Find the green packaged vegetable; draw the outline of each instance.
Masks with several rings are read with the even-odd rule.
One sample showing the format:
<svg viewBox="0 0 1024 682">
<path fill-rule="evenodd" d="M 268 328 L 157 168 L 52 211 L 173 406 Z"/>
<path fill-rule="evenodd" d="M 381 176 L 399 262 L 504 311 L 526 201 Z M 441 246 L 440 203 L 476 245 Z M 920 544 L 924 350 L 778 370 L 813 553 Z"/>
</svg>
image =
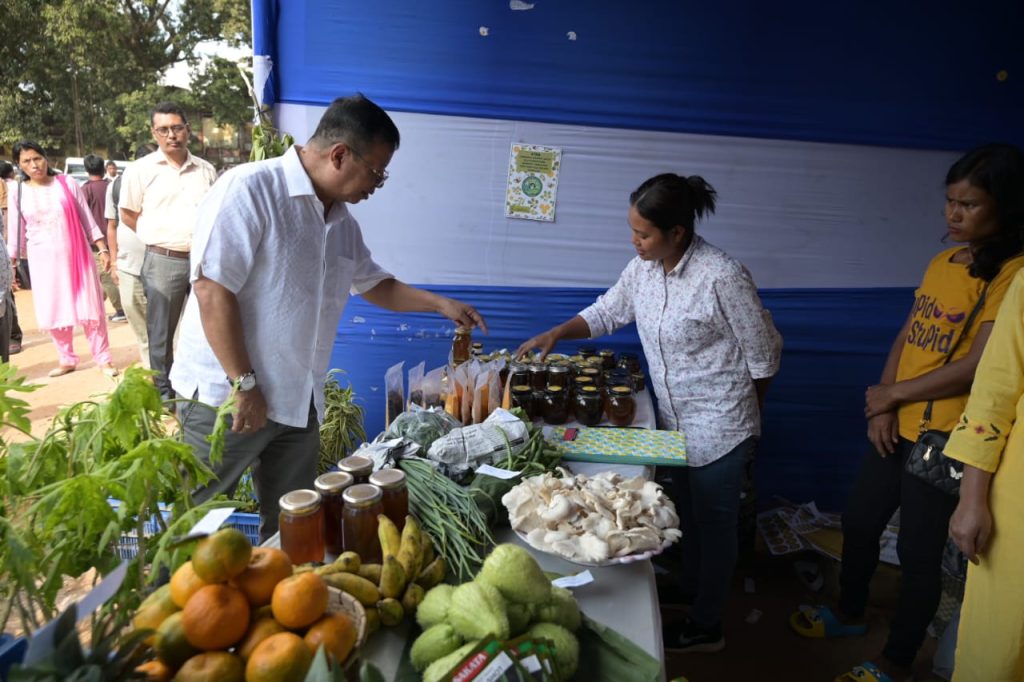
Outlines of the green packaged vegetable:
<svg viewBox="0 0 1024 682">
<path fill-rule="evenodd" d="M 574 596 L 570 590 L 552 585 L 550 601 L 534 608 L 534 621 L 553 623 L 564 627 L 571 632 L 575 632 L 580 627 L 581 617 L 578 605 Z"/>
<path fill-rule="evenodd" d="M 551 584 L 534 558 L 526 549 L 518 545 L 505 543 L 497 546 L 485 560 L 476 582 L 484 582 L 498 589 L 504 598 L 511 602 L 523 604 L 531 604 L 548 603 L 551 595 Z"/>
<path fill-rule="evenodd" d="M 422 671 L 435 661 L 457 650 L 464 642 L 463 638 L 457 634 L 451 626 L 445 623 L 440 623 L 425 630 L 414 642 L 410 651 L 410 658 L 413 665 L 418 671 Z"/>
<path fill-rule="evenodd" d="M 461 636 L 468 640 L 478 640 L 491 634 L 499 639 L 507 639 L 510 634 L 509 622 L 506 613 L 506 603 L 500 592 L 492 586 L 478 581 L 474 581 L 457 586 L 452 593 L 447 620 Z"/>
<path fill-rule="evenodd" d="M 447 584 L 439 584 L 426 593 L 416 612 L 416 620 L 422 628 L 426 629 L 443 622 L 447 619 L 454 587 Z"/>
<path fill-rule="evenodd" d="M 551 623 L 536 623 L 525 633 L 532 638 L 550 640 L 554 647 L 554 656 L 559 675 L 563 679 L 570 679 L 577 669 L 579 664 L 579 645 L 575 636 L 562 626 Z"/>
</svg>

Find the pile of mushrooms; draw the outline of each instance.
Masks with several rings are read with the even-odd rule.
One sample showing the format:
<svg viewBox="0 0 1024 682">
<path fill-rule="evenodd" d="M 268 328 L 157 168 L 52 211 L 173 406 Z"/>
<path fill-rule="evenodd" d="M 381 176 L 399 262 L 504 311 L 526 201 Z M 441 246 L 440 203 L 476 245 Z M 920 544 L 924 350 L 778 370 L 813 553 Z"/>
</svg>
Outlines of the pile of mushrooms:
<svg viewBox="0 0 1024 682">
<path fill-rule="evenodd" d="M 673 503 L 659 485 L 642 477 L 625 478 L 615 472 L 605 472 L 589 477 L 560 469 L 561 478 L 549 473 L 525 479 L 502 497 L 502 502 L 508 510 L 511 526 L 524 537 L 531 546 L 582 563 L 600 564 L 618 558 L 653 550 L 658 551 L 680 538 L 679 520 Z"/>
</svg>

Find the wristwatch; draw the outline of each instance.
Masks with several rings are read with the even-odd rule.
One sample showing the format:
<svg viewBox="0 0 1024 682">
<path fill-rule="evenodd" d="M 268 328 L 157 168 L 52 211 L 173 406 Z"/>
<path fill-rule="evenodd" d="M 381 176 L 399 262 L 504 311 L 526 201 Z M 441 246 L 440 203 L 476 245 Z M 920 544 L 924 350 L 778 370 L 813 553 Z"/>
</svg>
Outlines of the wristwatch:
<svg viewBox="0 0 1024 682">
<path fill-rule="evenodd" d="M 240 392 L 246 392 L 255 388 L 257 384 L 255 371 L 251 370 L 234 379 L 227 377 L 227 381 Z"/>
</svg>

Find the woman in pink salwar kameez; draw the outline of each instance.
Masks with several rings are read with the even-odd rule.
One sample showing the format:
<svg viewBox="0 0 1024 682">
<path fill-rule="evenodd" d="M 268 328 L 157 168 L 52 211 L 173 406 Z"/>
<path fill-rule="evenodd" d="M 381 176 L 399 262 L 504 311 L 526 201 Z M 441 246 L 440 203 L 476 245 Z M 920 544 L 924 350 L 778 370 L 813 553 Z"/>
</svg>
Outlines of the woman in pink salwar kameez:
<svg viewBox="0 0 1024 682">
<path fill-rule="evenodd" d="M 82 326 L 89 343 L 93 358 L 108 376 L 117 376 L 117 369 L 112 365 L 100 282 L 90 249 L 90 242 L 98 245 L 102 267 L 109 270 L 109 253 L 104 236 L 89 210 L 82 192 L 74 180 L 51 172 L 42 148 L 34 142 L 22 141 L 13 146 L 14 161 L 28 179 L 12 189 L 8 204 L 8 254 L 15 264 L 24 239 L 32 280 L 34 305 L 39 328 L 48 330 L 58 351 L 59 365 L 48 373 L 50 377 L 57 377 L 75 370 L 79 362 L 73 347 L 74 326 Z"/>
</svg>

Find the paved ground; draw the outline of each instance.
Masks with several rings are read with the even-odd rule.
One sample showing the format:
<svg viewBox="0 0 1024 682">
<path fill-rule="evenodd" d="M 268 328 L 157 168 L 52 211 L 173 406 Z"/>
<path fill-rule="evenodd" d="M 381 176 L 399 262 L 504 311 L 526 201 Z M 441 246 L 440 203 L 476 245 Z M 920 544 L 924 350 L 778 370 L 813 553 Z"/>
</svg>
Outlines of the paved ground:
<svg viewBox="0 0 1024 682">
<path fill-rule="evenodd" d="M 20 323 L 24 332 L 23 351 L 11 357 L 11 363 L 32 383 L 41 386 L 36 392 L 21 395 L 33 406 L 31 416 L 34 435 L 41 436 L 54 415 L 62 407 L 110 390 L 116 380 L 106 377 L 92 359 L 86 339 L 80 329 L 75 332 L 75 349 L 81 361 L 76 372 L 50 379 L 46 374 L 58 364 L 56 349 L 48 334 L 37 327 L 31 291 L 20 291 L 15 293 Z M 137 342 L 127 322 L 109 323 L 108 330 L 114 365 L 121 369 L 140 362 Z"/>
</svg>

